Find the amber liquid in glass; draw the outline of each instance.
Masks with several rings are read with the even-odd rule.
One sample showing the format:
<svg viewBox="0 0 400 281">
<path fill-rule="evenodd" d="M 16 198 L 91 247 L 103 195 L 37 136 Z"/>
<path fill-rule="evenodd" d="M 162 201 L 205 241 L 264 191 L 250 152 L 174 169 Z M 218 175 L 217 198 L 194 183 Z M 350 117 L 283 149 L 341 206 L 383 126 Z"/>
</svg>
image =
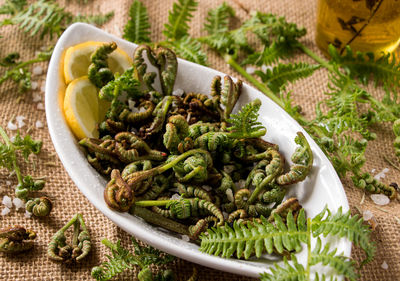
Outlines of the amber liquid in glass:
<svg viewBox="0 0 400 281">
<path fill-rule="evenodd" d="M 389 53 L 394 52 L 400 43 L 400 0 L 319 0 L 318 7 L 316 42 L 320 49 L 327 55 L 328 44 L 333 44 L 342 53 L 346 45 L 350 45 L 353 50 L 366 52 L 367 50 L 381 56 L 382 52 Z"/>
</svg>

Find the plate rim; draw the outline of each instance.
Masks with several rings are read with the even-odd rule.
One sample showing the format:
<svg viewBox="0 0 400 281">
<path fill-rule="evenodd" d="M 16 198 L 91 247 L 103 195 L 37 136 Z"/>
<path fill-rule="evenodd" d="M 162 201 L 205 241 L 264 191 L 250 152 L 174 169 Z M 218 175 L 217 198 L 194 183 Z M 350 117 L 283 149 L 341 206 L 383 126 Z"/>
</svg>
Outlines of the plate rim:
<svg viewBox="0 0 400 281">
<path fill-rule="evenodd" d="M 160 237 L 151 233 L 147 233 L 144 228 L 135 229 L 135 233 L 132 233 L 132 228 L 127 224 L 131 223 L 136 224 L 135 217 L 126 213 L 120 213 L 104 207 L 105 203 L 102 203 L 90 196 L 90 190 L 86 187 L 87 185 L 78 171 L 73 170 L 74 164 L 65 152 L 63 146 L 65 143 L 59 133 L 65 128 L 66 124 L 63 114 L 60 108 L 53 109 L 52 106 L 60 104 L 59 95 L 61 84 L 59 80 L 61 75 L 59 60 L 67 47 L 73 45 L 68 43 L 69 37 L 74 33 L 79 32 L 92 35 L 97 34 L 122 44 L 122 49 L 127 46 L 135 47 L 137 45 L 117 37 L 91 25 L 83 23 L 74 23 L 66 29 L 57 42 L 50 60 L 46 79 L 45 94 L 45 106 L 47 123 L 51 139 L 58 156 L 67 172 L 77 187 L 90 202 L 104 215 L 114 223 L 130 234 L 156 248 L 186 260 L 212 268 L 236 274 L 252 277 L 259 277 L 260 273 L 268 271 L 268 267 L 264 269 L 232 259 L 226 259 L 206 254 L 196 249 L 184 248 L 178 247 L 168 239 L 168 240 L 159 241 Z M 300 130 L 305 134 L 308 141 L 314 144 L 323 161 L 327 161 L 330 167 L 327 168 L 334 170 L 333 176 L 336 185 L 340 186 L 338 197 L 342 197 L 340 204 L 344 212 L 349 210 L 349 204 L 342 184 L 332 165 L 325 155 L 315 142 L 295 120 L 290 115 L 271 100 L 271 101 L 282 113 L 286 115 L 299 126 Z M 216 75 L 226 75 L 226 74 L 210 68 L 187 61 L 182 59 L 178 59 L 179 63 L 199 67 L 206 71 L 210 71 Z M 343 241 L 344 247 L 343 255 L 348 256 L 351 254 L 352 243 L 347 240 Z M 73 138 L 76 146 L 77 142 L 67 126 L 66 128 L 69 133 L 68 139 Z M 251 86 L 244 83 L 244 87 L 248 87 L 257 92 L 261 92 Z M 58 80 L 54 79 L 54 75 L 59 75 Z M 78 145 L 77 150 L 80 150 Z"/>
</svg>

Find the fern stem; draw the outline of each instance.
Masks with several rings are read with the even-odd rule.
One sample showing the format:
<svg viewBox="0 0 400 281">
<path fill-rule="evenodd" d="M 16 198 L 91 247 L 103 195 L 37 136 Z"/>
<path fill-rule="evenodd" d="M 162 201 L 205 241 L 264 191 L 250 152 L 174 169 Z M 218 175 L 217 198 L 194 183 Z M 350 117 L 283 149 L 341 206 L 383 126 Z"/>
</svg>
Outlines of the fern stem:
<svg viewBox="0 0 400 281">
<path fill-rule="evenodd" d="M 17 177 L 18 183 L 20 185 L 24 184 L 23 183 L 23 178 L 19 167 L 17 164 L 15 153 L 15 149 L 14 146 L 10 140 L 8 136 L 2 127 L 0 125 L 0 134 L 8 147 L 12 150 L 13 154 L 13 161 L 12 159 L 14 171 Z"/>
<path fill-rule="evenodd" d="M 298 43 L 297 46 L 298 48 L 321 65 L 327 69 L 331 72 L 334 72 L 335 70 L 333 66 L 327 61 L 321 57 L 319 56 L 310 49 L 304 45 L 300 43 Z"/>
<path fill-rule="evenodd" d="M 31 65 L 35 63 L 41 62 L 49 60 L 49 58 L 45 57 L 40 57 L 28 61 L 22 62 L 17 65 L 13 68 L 5 73 L 0 79 L 0 84 L 1 84 L 8 79 L 13 75 L 13 71 L 24 68 L 25 67 Z"/>
<path fill-rule="evenodd" d="M 135 202 L 136 207 L 137 206 L 144 207 L 161 206 L 164 206 L 168 204 L 171 200 L 144 200 Z"/>
<path fill-rule="evenodd" d="M 231 66 L 245 78 L 268 97 L 271 99 L 281 107 L 283 108 L 284 106 L 283 102 L 270 90 L 262 83 L 258 81 L 258 80 L 248 73 L 246 71 L 243 67 L 238 64 L 232 56 L 228 54 L 224 54 L 223 56 L 225 61 Z"/>
</svg>

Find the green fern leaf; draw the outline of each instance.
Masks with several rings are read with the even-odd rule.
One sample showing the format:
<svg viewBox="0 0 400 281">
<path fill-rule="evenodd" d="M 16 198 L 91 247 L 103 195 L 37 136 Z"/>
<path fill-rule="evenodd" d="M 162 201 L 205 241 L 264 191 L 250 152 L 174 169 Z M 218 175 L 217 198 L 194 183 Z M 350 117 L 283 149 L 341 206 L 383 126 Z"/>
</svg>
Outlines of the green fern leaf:
<svg viewBox="0 0 400 281">
<path fill-rule="evenodd" d="M 261 281 L 303 281 L 307 280 L 307 275 L 304 267 L 296 259 L 295 255 L 291 255 L 291 263 L 293 264 L 292 266 L 284 256 L 283 265 L 282 267 L 276 263 L 270 269 L 272 273 L 263 273 L 259 276 Z"/>
<path fill-rule="evenodd" d="M 293 82 L 300 79 L 305 78 L 313 74 L 315 70 L 317 70 L 321 65 L 310 65 L 306 63 L 300 63 L 294 64 L 279 64 L 271 69 L 267 69 L 265 73 L 261 71 L 257 71 L 255 72 L 270 89 L 275 93 L 279 93 L 284 86 L 289 82 Z"/>
<path fill-rule="evenodd" d="M 221 33 L 228 31 L 229 23 L 229 18 L 234 16 L 236 14 L 235 13 L 234 9 L 225 2 L 223 4 L 214 9 L 210 9 L 208 13 L 208 15 L 206 19 L 206 23 L 204 24 L 204 28 L 208 33 L 210 35 Z"/>
<path fill-rule="evenodd" d="M 316 244 L 311 254 L 310 261 L 310 266 L 312 266 L 320 263 L 324 265 L 324 266 L 328 266 L 335 270 L 337 274 L 345 277 L 352 281 L 355 280 L 359 277 L 354 270 L 355 262 L 344 256 L 336 253 L 337 249 L 330 251 L 330 245 L 328 242 L 322 249 L 322 243 L 320 238 L 318 236 Z"/>
<path fill-rule="evenodd" d="M 73 18 L 72 22 L 83 22 L 96 25 L 99 26 L 101 26 L 110 21 L 114 16 L 114 12 L 113 11 L 106 14 L 92 15 L 81 15 L 79 14 Z"/>
<path fill-rule="evenodd" d="M 132 42 L 137 43 L 149 42 L 151 41 L 149 37 L 150 33 L 150 26 L 149 19 L 146 7 L 139 1 L 135 0 L 132 4 L 129 11 L 129 16 L 130 18 L 124 28 L 124 33 L 122 37 Z"/>
<path fill-rule="evenodd" d="M 27 4 L 27 1 L 25 0 L 7 0 L 9 1 L 5 1 L 5 3 L 1 6 L 0 7 L 0 14 L 6 14 L 13 15 L 18 12 L 24 9 L 24 8 Z"/>
<path fill-rule="evenodd" d="M 165 45 L 170 48 L 177 53 L 178 56 L 184 59 L 203 65 L 207 65 L 207 57 L 205 53 L 201 50 L 201 45 L 199 41 L 188 36 L 185 36 L 177 40 L 171 42 L 167 42 Z"/>
<path fill-rule="evenodd" d="M 315 238 L 323 233 L 324 236 L 331 235 L 348 238 L 347 239 L 363 249 L 367 256 L 363 263 L 371 261 L 375 252 L 375 245 L 369 241 L 371 232 L 369 226 L 363 224 L 363 220 L 357 215 L 351 217 L 350 211 L 343 213 L 340 206 L 336 214 L 332 214 L 329 209 L 326 208 L 319 214 L 312 219 L 312 233 Z"/>
<path fill-rule="evenodd" d="M 376 59 L 373 53 L 367 53 L 357 52 L 354 54 L 350 47 L 347 45 L 345 54 L 341 56 L 333 45 L 330 45 L 328 50 L 331 56 L 330 64 L 335 64 L 347 70 L 351 78 L 357 78 L 362 84 L 367 84 L 372 75 L 376 86 L 381 83 L 383 84 L 385 88 L 395 91 L 400 88 L 400 63 L 396 62 L 396 58 L 395 54 L 386 54 Z"/>
<path fill-rule="evenodd" d="M 164 25 L 164 29 L 163 33 L 167 38 L 172 40 L 176 40 L 188 35 L 189 26 L 188 24 L 193 16 L 192 14 L 197 8 L 198 2 L 195 0 L 179 0 L 173 4 L 172 11 L 169 12 L 168 23 Z"/>
<path fill-rule="evenodd" d="M 299 252 L 301 249 L 301 242 L 307 241 L 306 226 L 304 210 L 300 210 L 299 219 L 295 223 L 292 213 L 288 214 L 286 219 L 288 223 L 284 224 L 281 217 L 275 214 L 275 224 L 269 223 L 265 218 L 261 217 L 262 223 L 254 222 L 254 225 L 248 224 L 247 226 L 238 224 L 234 221 L 233 228 L 226 224 L 225 226 L 216 228 L 208 229 L 208 236 L 203 233 L 200 237 L 201 241 L 200 251 L 215 255 L 220 255 L 223 257 L 228 258 L 235 254 L 237 258 L 243 258 L 248 259 L 253 253 L 259 258 L 262 253 L 266 252 L 270 254 L 275 250 L 281 254 L 284 250 Z"/>
<path fill-rule="evenodd" d="M 259 137 L 265 135 L 266 131 L 265 127 L 263 126 L 261 122 L 257 121 L 258 117 L 258 112 L 262 103 L 259 99 L 255 99 L 255 100 L 243 106 L 237 114 L 230 114 L 229 119 L 226 121 L 232 125 L 232 126 L 227 129 L 230 131 L 229 136 L 233 138 L 250 138 Z"/>
</svg>

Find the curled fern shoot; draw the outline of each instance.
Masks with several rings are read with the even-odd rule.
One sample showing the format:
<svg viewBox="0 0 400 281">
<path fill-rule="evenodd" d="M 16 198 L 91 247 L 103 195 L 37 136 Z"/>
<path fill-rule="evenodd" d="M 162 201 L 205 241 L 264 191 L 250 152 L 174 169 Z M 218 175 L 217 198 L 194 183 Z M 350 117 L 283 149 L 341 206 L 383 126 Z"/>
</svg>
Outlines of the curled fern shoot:
<svg viewBox="0 0 400 281">
<path fill-rule="evenodd" d="M 129 10 L 129 19 L 127 23 L 124 28 L 123 38 L 130 41 L 138 44 L 139 43 L 150 42 L 150 37 L 149 39 L 150 31 L 150 25 L 147 10 L 145 6 L 139 1 L 135 0 L 132 4 Z"/>
<path fill-rule="evenodd" d="M 240 111 L 236 114 L 231 114 L 227 121 L 232 125 L 227 129 L 230 131 L 229 136 L 233 138 L 256 138 L 265 135 L 266 131 L 265 127 L 260 123 L 262 122 L 257 121 L 258 117 L 258 112 L 262 103 L 259 99 L 255 99 L 255 100 L 249 103 L 242 107 Z"/>
</svg>

